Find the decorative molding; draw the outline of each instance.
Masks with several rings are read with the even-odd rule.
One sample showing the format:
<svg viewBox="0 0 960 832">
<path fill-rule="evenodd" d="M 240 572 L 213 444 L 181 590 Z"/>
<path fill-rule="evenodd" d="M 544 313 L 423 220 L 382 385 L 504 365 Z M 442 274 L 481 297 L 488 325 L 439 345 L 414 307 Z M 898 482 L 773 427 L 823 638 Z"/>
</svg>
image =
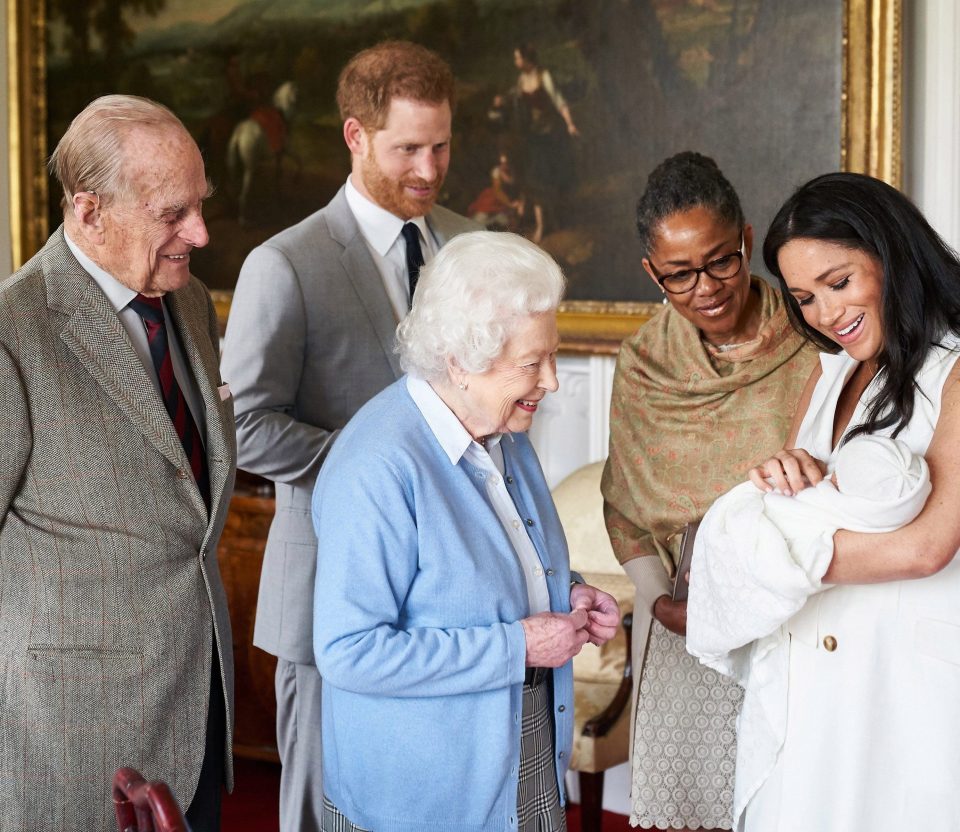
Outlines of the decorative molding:
<svg viewBox="0 0 960 832">
<path fill-rule="evenodd" d="M 6 32 L 8 62 L 8 170 L 9 176 L 11 252 L 14 269 L 18 268 L 41 246 L 48 236 L 47 212 L 48 194 L 45 161 L 47 157 L 46 136 L 45 55 L 45 0 L 7 0 Z"/>
<path fill-rule="evenodd" d="M 900 186 L 902 174 L 901 142 L 902 118 L 902 0 L 846 0 L 843 41 L 843 78 L 841 116 L 841 167 L 845 170 L 863 173 L 883 179 L 896 187 Z"/>
<path fill-rule="evenodd" d="M 578 353 L 616 355 L 621 341 L 635 331 L 661 308 L 661 304 L 645 302 L 567 301 L 560 304 L 558 315 L 558 325 L 561 337 L 561 350 L 570 353 Z"/>
</svg>

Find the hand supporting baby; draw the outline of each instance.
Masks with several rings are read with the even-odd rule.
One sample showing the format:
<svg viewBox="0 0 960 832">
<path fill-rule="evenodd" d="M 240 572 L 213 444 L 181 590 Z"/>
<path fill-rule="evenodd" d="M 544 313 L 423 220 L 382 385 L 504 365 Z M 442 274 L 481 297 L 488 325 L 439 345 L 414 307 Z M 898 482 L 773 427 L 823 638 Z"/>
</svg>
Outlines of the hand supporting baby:
<svg viewBox="0 0 960 832">
<path fill-rule="evenodd" d="M 766 493 L 777 491 L 790 497 L 808 487 L 814 486 L 823 480 L 827 470 L 826 464 L 812 456 L 803 448 L 783 449 L 763 463 L 751 469 L 748 473 L 748 478 L 757 488 Z"/>
</svg>

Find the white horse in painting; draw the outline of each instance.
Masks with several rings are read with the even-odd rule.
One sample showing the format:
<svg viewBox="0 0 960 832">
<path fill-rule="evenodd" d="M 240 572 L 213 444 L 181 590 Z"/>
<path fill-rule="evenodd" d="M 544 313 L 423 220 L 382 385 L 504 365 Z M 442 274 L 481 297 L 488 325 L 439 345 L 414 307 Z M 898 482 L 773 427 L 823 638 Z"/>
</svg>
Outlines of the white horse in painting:
<svg viewBox="0 0 960 832">
<path fill-rule="evenodd" d="M 289 154 L 299 167 L 299 160 L 287 151 L 285 137 L 278 148 L 271 149 L 266 131 L 252 116 L 241 122 L 234 129 L 227 145 L 227 163 L 231 178 L 235 181 L 240 177 L 240 188 L 238 198 L 238 215 L 241 226 L 248 222 L 248 201 L 255 172 L 259 163 L 272 155 L 276 166 L 276 181 L 279 188 L 280 181 L 282 157 Z M 272 97 L 273 106 L 282 118 L 285 126 L 289 126 L 297 100 L 297 87 L 293 81 L 286 81 L 277 88 Z"/>
</svg>

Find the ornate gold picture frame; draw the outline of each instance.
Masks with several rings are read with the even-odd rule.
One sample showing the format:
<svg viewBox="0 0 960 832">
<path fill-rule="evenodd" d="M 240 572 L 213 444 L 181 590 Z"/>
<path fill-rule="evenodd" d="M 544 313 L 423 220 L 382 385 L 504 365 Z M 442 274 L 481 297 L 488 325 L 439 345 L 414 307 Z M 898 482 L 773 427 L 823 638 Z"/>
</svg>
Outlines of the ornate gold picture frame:
<svg viewBox="0 0 960 832">
<path fill-rule="evenodd" d="M 839 158 L 842 169 L 868 173 L 899 186 L 901 163 L 901 0 L 838 0 L 843 29 L 835 34 L 841 39 L 840 60 Z M 46 14 L 44 0 L 7 0 L 7 17 L 9 96 L 9 178 L 10 182 L 12 251 L 15 266 L 19 266 L 40 247 L 48 235 L 49 195 L 44 162 L 47 156 Z M 621 339 L 654 313 L 659 304 L 636 302 L 577 300 L 564 303 L 560 319 L 565 350 L 614 353 Z M 765 0 L 764 14 L 788 14 L 794 3 Z M 229 292 L 217 295 L 220 308 L 228 309 Z M 713 7 L 736 6 L 729 0 L 719 0 Z M 796 75 L 801 79 L 805 69 L 798 65 Z M 655 7 L 659 0 L 648 0 Z"/>
</svg>

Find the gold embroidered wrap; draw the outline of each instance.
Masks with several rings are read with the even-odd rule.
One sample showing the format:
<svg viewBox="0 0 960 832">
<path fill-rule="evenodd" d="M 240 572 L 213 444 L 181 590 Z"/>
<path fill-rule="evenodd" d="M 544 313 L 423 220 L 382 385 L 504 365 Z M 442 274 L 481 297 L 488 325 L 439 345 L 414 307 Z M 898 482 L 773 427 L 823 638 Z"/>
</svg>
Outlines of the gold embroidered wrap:
<svg viewBox="0 0 960 832">
<path fill-rule="evenodd" d="M 752 277 L 752 290 L 761 294 L 761 323 L 756 338 L 733 349 L 720 350 L 701 340 L 698 328 L 668 306 L 621 345 L 614 384 L 610 423 L 610 453 L 602 480 L 606 521 L 614 551 L 622 563 L 639 556 L 657 554 L 672 577 L 682 527 L 701 518 L 716 498 L 746 478 L 747 470 L 783 447 L 800 393 L 817 358 L 816 350 L 791 328 L 780 295 L 762 279 Z"/>
</svg>

